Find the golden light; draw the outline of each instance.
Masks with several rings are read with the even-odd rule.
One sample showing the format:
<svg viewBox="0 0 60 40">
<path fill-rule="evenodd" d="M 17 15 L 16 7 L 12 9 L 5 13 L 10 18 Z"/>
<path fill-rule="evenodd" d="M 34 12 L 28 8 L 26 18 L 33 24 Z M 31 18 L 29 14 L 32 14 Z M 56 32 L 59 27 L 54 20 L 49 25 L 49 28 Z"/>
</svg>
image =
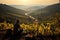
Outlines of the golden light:
<svg viewBox="0 0 60 40">
<path fill-rule="evenodd" d="M 26 2 L 30 1 L 28 0 L 22 0 L 20 1 Z"/>
<path fill-rule="evenodd" d="M 17 0 L 19 1 L 24 5 L 28 5 L 29 0 Z"/>
</svg>

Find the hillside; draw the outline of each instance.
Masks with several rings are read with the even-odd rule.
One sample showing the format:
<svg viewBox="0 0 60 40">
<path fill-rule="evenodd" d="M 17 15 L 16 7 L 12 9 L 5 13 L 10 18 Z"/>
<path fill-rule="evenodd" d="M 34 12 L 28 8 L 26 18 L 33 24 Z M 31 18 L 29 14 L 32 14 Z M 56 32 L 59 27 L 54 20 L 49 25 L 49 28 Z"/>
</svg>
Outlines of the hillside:
<svg viewBox="0 0 60 40">
<path fill-rule="evenodd" d="M 14 13 L 23 14 L 27 11 L 21 10 L 23 9 L 18 9 L 5 4 L 0 4 L 0 10 L 3 10 L 0 12 L 4 11 L 7 12 L 5 11 L 12 13 L 10 12 Z"/>
<path fill-rule="evenodd" d="M 12 7 L 8 5 L 4 4 L 0 4 L 0 22 L 2 17 L 3 18 L 5 19 L 3 20 L 9 21 L 7 20 L 14 21 L 17 19 L 20 19 L 22 23 L 23 22 L 28 21 L 26 20 L 30 17 L 25 16 L 26 11 Z M 24 21 L 24 19 L 25 19 L 25 20 Z"/>
<path fill-rule="evenodd" d="M 37 10 L 29 14 L 36 18 L 41 17 L 45 17 L 53 15 L 57 13 L 60 13 L 60 3 L 55 4 L 51 5 L 50 5 L 44 8 L 40 9 Z"/>
</svg>

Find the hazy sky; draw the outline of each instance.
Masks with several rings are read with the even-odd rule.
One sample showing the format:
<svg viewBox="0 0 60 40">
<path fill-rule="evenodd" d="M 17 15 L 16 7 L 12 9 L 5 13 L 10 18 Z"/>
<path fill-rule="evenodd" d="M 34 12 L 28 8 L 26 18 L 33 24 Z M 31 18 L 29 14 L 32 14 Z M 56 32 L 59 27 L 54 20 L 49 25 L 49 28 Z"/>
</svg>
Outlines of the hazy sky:
<svg viewBox="0 0 60 40">
<path fill-rule="evenodd" d="M 13 5 L 35 5 L 39 4 L 44 5 L 49 5 L 54 4 L 59 2 L 59 0 L 0 0 L 0 3 Z"/>
</svg>

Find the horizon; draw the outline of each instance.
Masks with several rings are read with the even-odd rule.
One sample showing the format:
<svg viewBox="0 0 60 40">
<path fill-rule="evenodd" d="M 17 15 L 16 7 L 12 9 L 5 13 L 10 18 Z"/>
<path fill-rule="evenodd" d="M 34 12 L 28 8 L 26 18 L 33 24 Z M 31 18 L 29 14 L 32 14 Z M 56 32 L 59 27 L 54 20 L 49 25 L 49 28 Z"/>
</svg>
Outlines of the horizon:
<svg viewBox="0 0 60 40">
<path fill-rule="evenodd" d="M 30 5 L 17 5 L 17 6 L 51 6 L 49 5 L 59 4 L 57 3 L 53 3 L 55 4 L 45 5 L 38 4 Z M 15 5 L 14 3 L 13 5 L 11 4 L 6 4 L 4 5 L 9 5 L 16 6 L 16 3 Z M 0 3 L 0 4 L 4 4 L 5 3 Z"/>
</svg>

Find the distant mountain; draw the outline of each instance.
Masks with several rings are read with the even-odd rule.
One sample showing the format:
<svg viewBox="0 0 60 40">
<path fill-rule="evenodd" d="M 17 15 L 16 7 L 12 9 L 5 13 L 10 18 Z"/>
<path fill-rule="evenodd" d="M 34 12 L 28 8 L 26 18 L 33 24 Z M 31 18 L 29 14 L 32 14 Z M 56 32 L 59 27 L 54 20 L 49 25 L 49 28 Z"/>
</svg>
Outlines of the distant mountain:
<svg viewBox="0 0 60 40">
<path fill-rule="evenodd" d="M 55 4 L 51 5 L 50 5 L 44 8 L 36 10 L 33 12 L 29 14 L 36 17 L 37 16 L 41 17 L 39 16 L 43 17 L 41 16 L 47 16 L 52 15 L 56 13 L 60 13 L 60 3 Z"/>
<path fill-rule="evenodd" d="M 28 13 L 38 9 L 44 8 L 46 6 L 40 5 L 9 5 L 18 9 L 26 10 Z"/>
<path fill-rule="evenodd" d="M 21 5 L 11 5 L 9 6 L 14 7 L 18 9 L 26 10 L 29 6 Z"/>
<path fill-rule="evenodd" d="M 30 13 L 36 10 L 44 8 L 46 6 L 40 5 L 36 5 L 32 6 L 26 9 L 30 12 L 28 13 Z"/>
</svg>

